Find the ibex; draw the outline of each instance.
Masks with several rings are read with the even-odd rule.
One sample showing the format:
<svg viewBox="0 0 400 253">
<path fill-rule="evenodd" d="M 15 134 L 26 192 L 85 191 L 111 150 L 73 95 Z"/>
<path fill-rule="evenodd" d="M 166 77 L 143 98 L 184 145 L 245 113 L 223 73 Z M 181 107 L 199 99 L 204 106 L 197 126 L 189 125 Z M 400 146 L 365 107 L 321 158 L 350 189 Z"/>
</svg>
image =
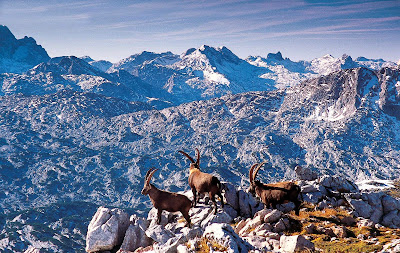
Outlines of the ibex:
<svg viewBox="0 0 400 253">
<path fill-rule="evenodd" d="M 176 212 L 180 211 L 187 222 L 187 224 L 190 228 L 191 224 L 189 213 L 192 203 L 189 198 L 181 194 L 164 191 L 157 188 L 153 185 L 149 183 L 153 175 L 158 169 L 150 168 L 146 173 L 144 186 L 141 192 L 144 195 L 148 195 L 153 205 L 158 211 L 157 224 L 159 224 L 161 220 L 161 215 L 163 210 L 170 212 Z"/>
<path fill-rule="evenodd" d="M 186 153 L 183 151 L 178 151 L 189 159 L 191 163 L 189 171 L 190 172 L 189 177 L 189 185 L 193 193 L 193 207 L 195 207 L 197 203 L 197 193 L 201 194 L 209 192 L 209 197 L 212 201 L 214 205 L 214 214 L 218 213 L 217 212 L 217 206 L 215 198 L 216 193 L 220 197 L 221 201 L 221 206 L 224 207 L 223 198 L 221 192 L 221 184 L 217 177 L 207 173 L 201 172 L 199 166 L 200 158 L 200 154 L 198 149 L 196 148 L 197 155 L 197 159 L 196 161 Z M 208 204 L 208 201 L 205 203 Z"/>
<path fill-rule="evenodd" d="M 299 212 L 301 203 L 298 199 L 299 194 L 301 194 L 301 188 L 293 182 L 281 182 L 268 184 L 264 184 L 259 181 L 255 179 L 259 169 L 263 166 L 264 162 L 260 164 L 254 164 L 251 168 L 249 173 L 250 185 L 248 191 L 253 194 L 256 194 L 266 206 L 268 209 L 271 204 L 272 208 L 276 209 L 276 204 L 280 204 L 285 203 L 290 201 L 295 204 L 295 214 L 299 216 Z"/>
</svg>

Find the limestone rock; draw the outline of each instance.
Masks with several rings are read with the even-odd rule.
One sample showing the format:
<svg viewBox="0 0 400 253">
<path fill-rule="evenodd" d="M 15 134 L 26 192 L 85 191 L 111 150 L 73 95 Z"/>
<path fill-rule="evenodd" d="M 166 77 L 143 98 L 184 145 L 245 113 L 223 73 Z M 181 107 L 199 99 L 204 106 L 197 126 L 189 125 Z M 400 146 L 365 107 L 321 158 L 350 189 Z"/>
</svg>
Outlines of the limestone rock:
<svg viewBox="0 0 400 253">
<path fill-rule="evenodd" d="M 386 195 L 382 197 L 382 201 L 383 209 L 384 213 L 388 213 L 394 210 L 399 209 L 400 209 L 400 201 L 397 199 L 396 199 L 389 195 Z"/>
<path fill-rule="evenodd" d="M 282 216 L 282 212 L 278 210 L 274 209 L 276 210 L 274 210 L 266 215 L 265 214 L 264 221 L 266 223 L 274 223 L 278 221 L 281 217 Z"/>
<path fill-rule="evenodd" d="M 221 223 L 213 223 L 205 229 L 203 236 L 214 240 L 228 248 L 227 252 L 234 253 L 238 252 L 241 253 L 247 253 L 252 247 L 251 245 L 244 241 L 236 234 L 231 226 L 227 224 Z"/>
<path fill-rule="evenodd" d="M 390 212 L 383 217 L 381 224 L 388 227 L 393 228 L 399 228 L 400 226 L 400 215 L 398 210 L 394 210 Z"/>
<path fill-rule="evenodd" d="M 150 222 L 147 220 L 143 218 L 137 217 L 136 215 L 132 215 L 130 219 L 130 224 L 125 234 L 123 242 L 121 246 L 121 249 L 127 251 L 133 251 L 140 247 L 146 247 L 152 244 L 152 239 L 148 237 L 145 233 L 146 230 L 149 226 Z"/>
<path fill-rule="evenodd" d="M 229 205 L 236 210 L 239 210 L 239 202 L 238 193 L 236 189 L 232 184 L 228 183 L 223 183 L 225 191 L 223 195 L 224 195 L 226 202 Z"/>
<path fill-rule="evenodd" d="M 306 239 L 302 235 L 290 236 L 282 235 L 280 239 L 280 245 L 281 251 L 286 252 L 293 252 L 307 250 L 315 250 L 314 244 L 310 241 Z"/>
<path fill-rule="evenodd" d="M 145 235 L 146 233 L 147 237 L 154 239 L 153 240 L 162 244 L 166 243 L 169 239 L 175 237 L 175 234 L 169 230 L 164 228 L 164 226 L 160 225 L 150 225 L 150 227 L 146 230 Z"/>
<path fill-rule="evenodd" d="M 119 209 L 110 209 L 103 207 L 99 207 L 96 213 L 89 224 L 88 229 L 86 240 L 86 252 L 92 252 L 109 250 L 113 249 L 116 245 L 120 245 L 123 241 L 124 235 L 129 225 L 129 218 L 128 214 Z"/>
<path fill-rule="evenodd" d="M 330 176 L 326 175 L 319 179 L 319 184 L 323 186 L 332 190 L 337 191 L 343 193 L 355 192 L 359 192 L 358 186 L 352 182 L 342 177 L 338 176 Z"/>
<path fill-rule="evenodd" d="M 303 167 L 298 165 L 295 167 L 295 172 L 298 178 L 301 180 L 311 181 L 314 180 L 318 178 L 318 174 L 314 171 L 307 167 Z"/>
<path fill-rule="evenodd" d="M 201 227 L 203 227 L 204 228 L 213 223 L 229 223 L 234 219 L 230 216 L 225 212 L 219 212 L 216 214 L 215 215 L 212 211 L 201 223 Z"/>
</svg>

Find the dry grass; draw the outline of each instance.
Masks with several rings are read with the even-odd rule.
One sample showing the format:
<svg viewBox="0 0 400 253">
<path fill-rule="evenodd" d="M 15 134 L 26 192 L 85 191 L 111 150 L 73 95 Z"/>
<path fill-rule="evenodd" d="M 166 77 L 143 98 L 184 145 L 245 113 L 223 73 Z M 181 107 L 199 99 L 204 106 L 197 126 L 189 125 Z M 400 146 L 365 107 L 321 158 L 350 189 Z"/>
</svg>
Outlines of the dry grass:
<svg viewBox="0 0 400 253">
<path fill-rule="evenodd" d="M 400 237 L 400 229 L 396 229 L 384 228 L 380 229 L 363 227 L 359 228 L 355 226 L 346 226 L 346 227 L 353 238 L 340 238 L 332 242 L 329 236 L 322 234 L 309 234 L 316 248 L 325 253 L 336 252 L 374 252 L 382 250 L 383 246 L 391 241 Z M 305 211 L 301 211 L 299 216 L 294 215 L 292 212 L 289 217 L 291 221 L 298 221 L 299 227 L 294 231 L 289 231 L 285 234 L 290 235 L 302 234 L 306 235 L 305 227 L 311 224 L 318 226 L 328 227 L 333 226 L 342 218 L 351 216 L 345 210 L 333 208 L 329 208 L 322 210 L 315 210 L 313 205 L 308 204 L 304 206 L 308 209 Z M 355 237 L 361 234 L 368 238 L 377 238 L 378 242 L 373 242 L 370 240 L 360 240 Z"/>
<path fill-rule="evenodd" d="M 222 252 L 226 252 L 228 249 L 224 246 L 215 241 L 205 237 L 202 237 L 199 242 L 195 245 L 195 251 L 198 253 L 208 253 L 212 251 L 210 250 Z"/>
<path fill-rule="evenodd" d="M 394 181 L 394 185 L 395 187 L 389 190 L 388 191 L 387 193 L 392 196 L 396 198 L 400 198 L 400 179 Z"/>
</svg>

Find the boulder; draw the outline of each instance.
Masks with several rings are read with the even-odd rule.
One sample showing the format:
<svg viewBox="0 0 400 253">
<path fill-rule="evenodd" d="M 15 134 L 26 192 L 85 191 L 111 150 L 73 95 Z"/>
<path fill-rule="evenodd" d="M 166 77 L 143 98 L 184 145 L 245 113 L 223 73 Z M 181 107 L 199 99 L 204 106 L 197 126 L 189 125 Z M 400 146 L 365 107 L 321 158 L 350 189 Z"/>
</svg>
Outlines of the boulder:
<svg viewBox="0 0 400 253">
<path fill-rule="evenodd" d="M 317 187 L 313 185 L 305 185 L 301 187 L 301 192 L 304 193 L 318 192 L 319 191 Z"/>
<path fill-rule="evenodd" d="M 146 247 L 152 244 L 152 239 L 146 236 L 145 232 L 148 227 L 150 223 L 149 221 L 143 218 L 137 217 L 136 215 L 132 215 L 130 219 L 130 224 L 125 234 L 123 242 L 120 249 L 122 250 L 129 251 L 133 251 L 140 247 Z"/>
<path fill-rule="evenodd" d="M 162 244 L 166 243 L 169 239 L 175 237 L 175 234 L 171 231 L 167 229 L 163 228 L 165 227 L 161 225 L 150 225 L 150 226 L 145 232 L 146 236 L 161 244 Z"/>
<path fill-rule="evenodd" d="M 282 211 L 283 213 L 287 213 L 295 209 L 295 204 L 292 202 L 287 202 L 289 203 L 279 204 L 276 206 L 278 210 Z"/>
<path fill-rule="evenodd" d="M 247 237 L 242 238 L 260 252 L 269 252 L 273 250 L 273 246 L 269 243 L 269 240 L 265 240 L 267 239 L 263 236 L 250 236 L 248 237 Z"/>
<path fill-rule="evenodd" d="M 153 246 L 155 252 L 172 253 L 178 252 L 177 251 L 177 247 L 187 241 L 187 240 L 181 233 L 179 236 L 173 237 L 169 239 L 164 243 L 158 243 Z"/>
<path fill-rule="evenodd" d="M 385 215 L 384 216 L 382 220 L 381 224 L 387 227 L 394 228 L 399 228 L 400 226 L 400 217 L 399 210 L 394 210 Z"/>
<path fill-rule="evenodd" d="M 216 214 L 215 215 L 212 211 L 201 223 L 201 227 L 204 228 L 213 223 L 228 223 L 228 224 L 233 221 L 233 218 L 225 212 L 220 212 Z"/>
<path fill-rule="evenodd" d="M 304 238 L 304 236 L 300 235 L 290 236 L 282 235 L 280 238 L 280 247 L 281 251 L 286 252 L 293 252 L 311 250 L 311 251 L 315 250 L 315 248 L 314 244 L 310 241 Z"/>
<path fill-rule="evenodd" d="M 234 253 L 238 253 L 236 252 L 243 253 L 247 252 L 253 248 L 250 244 L 244 241 L 236 234 L 231 226 L 227 224 L 223 223 L 213 223 L 206 228 L 204 232 L 203 236 L 213 240 L 228 248 L 227 252 Z"/>
<path fill-rule="evenodd" d="M 348 201 L 351 206 L 354 210 L 355 214 L 355 216 L 359 217 L 370 218 L 373 212 L 374 211 L 370 205 L 362 200 L 350 199 L 348 199 Z"/>
<path fill-rule="evenodd" d="M 278 221 L 281 217 L 282 216 L 282 212 L 278 210 L 274 209 L 276 210 L 274 210 L 269 213 L 265 215 L 264 220 L 265 223 L 274 223 Z"/>
<path fill-rule="evenodd" d="M 337 176 L 336 175 L 332 176 L 325 175 L 318 180 L 320 185 L 324 186 L 324 187 L 334 191 L 337 191 L 341 193 L 359 192 L 358 186 L 355 183 L 351 182 L 343 177 Z"/>
<path fill-rule="evenodd" d="M 302 194 L 302 195 L 304 202 L 308 202 L 313 204 L 317 204 L 324 196 L 321 192 L 318 191 L 318 192 L 303 193 Z"/>
<path fill-rule="evenodd" d="M 116 246 L 121 244 L 124 238 L 125 233 L 130 223 L 129 220 L 129 215 L 123 211 L 119 209 L 110 209 L 103 207 L 99 207 L 96 213 L 93 217 L 89 225 L 86 240 L 86 251 L 91 252 L 111 250 Z"/>
<path fill-rule="evenodd" d="M 311 181 L 316 180 L 318 177 L 318 173 L 314 171 L 307 167 L 303 167 L 298 165 L 295 167 L 295 172 L 297 176 L 300 180 Z"/>
<path fill-rule="evenodd" d="M 238 193 L 236 189 L 232 184 L 223 182 L 225 183 L 221 183 L 225 186 L 223 187 L 225 190 L 223 194 L 225 198 L 227 204 L 229 205 L 236 210 L 239 210 L 239 202 Z"/>
<path fill-rule="evenodd" d="M 273 227 L 273 231 L 277 233 L 280 233 L 286 230 L 287 228 L 285 223 L 283 219 L 280 219 Z"/>
<path fill-rule="evenodd" d="M 247 193 L 242 190 L 239 190 L 238 193 L 239 211 L 239 215 L 246 218 L 253 217 L 256 212 L 262 209 L 263 209 L 263 204 L 257 201 L 256 200 L 252 195 Z"/>
<path fill-rule="evenodd" d="M 385 214 L 400 208 L 400 201 L 397 199 L 396 199 L 389 195 L 386 195 L 382 197 L 382 201 L 383 211 Z"/>
<path fill-rule="evenodd" d="M 257 216 L 253 219 L 248 220 L 244 226 L 239 231 L 239 235 L 242 235 L 240 236 L 247 234 L 248 231 L 250 230 L 254 230 L 255 228 L 263 223 L 263 219 L 262 221 L 261 216 Z"/>
<path fill-rule="evenodd" d="M 160 223 L 160 224 L 157 225 L 162 225 L 164 226 L 172 222 L 176 219 L 178 215 L 170 212 L 164 211 L 162 211 Z M 158 210 L 154 207 L 149 211 L 147 220 L 151 221 L 151 225 L 156 225 L 157 217 Z"/>
</svg>

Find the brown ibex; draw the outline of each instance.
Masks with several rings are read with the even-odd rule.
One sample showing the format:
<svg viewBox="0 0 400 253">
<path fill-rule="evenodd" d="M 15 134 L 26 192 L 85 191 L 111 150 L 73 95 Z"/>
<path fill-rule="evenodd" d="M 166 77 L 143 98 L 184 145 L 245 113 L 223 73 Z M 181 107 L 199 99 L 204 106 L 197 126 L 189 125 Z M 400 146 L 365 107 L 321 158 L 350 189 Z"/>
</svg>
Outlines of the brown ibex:
<svg viewBox="0 0 400 253">
<path fill-rule="evenodd" d="M 198 149 L 196 147 L 197 157 L 196 161 L 186 153 L 183 151 L 178 151 L 189 159 L 191 163 L 189 171 L 189 185 L 193 193 L 193 207 L 195 207 L 197 203 L 197 193 L 202 194 L 209 192 L 209 197 L 214 205 L 214 214 L 218 213 L 217 212 L 217 206 L 215 198 L 216 193 L 220 197 L 221 201 L 221 206 L 224 207 L 223 198 L 221 192 L 221 184 L 218 178 L 210 174 L 202 172 L 201 173 L 199 165 L 200 159 L 200 154 Z M 208 204 L 208 201 L 205 203 Z"/>
<path fill-rule="evenodd" d="M 256 194 L 266 206 L 268 209 L 271 204 L 272 208 L 276 209 L 276 205 L 292 201 L 295 205 L 295 214 L 299 216 L 299 212 L 301 203 L 298 198 L 301 193 L 300 187 L 293 182 L 280 182 L 276 183 L 264 184 L 259 181 L 255 179 L 259 169 L 263 166 L 264 162 L 260 164 L 254 164 L 251 168 L 249 173 L 250 185 L 248 191 L 253 194 Z"/>
<path fill-rule="evenodd" d="M 158 211 L 157 218 L 157 224 L 159 224 L 161 220 L 161 215 L 163 210 L 170 212 L 176 212 L 180 211 L 187 222 L 187 224 L 190 228 L 191 224 L 189 213 L 192 203 L 189 198 L 184 195 L 161 190 L 155 187 L 155 186 L 149 183 L 153 175 L 158 169 L 150 168 L 146 173 L 144 186 L 141 192 L 144 195 L 148 195 L 153 205 Z"/>
</svg>

